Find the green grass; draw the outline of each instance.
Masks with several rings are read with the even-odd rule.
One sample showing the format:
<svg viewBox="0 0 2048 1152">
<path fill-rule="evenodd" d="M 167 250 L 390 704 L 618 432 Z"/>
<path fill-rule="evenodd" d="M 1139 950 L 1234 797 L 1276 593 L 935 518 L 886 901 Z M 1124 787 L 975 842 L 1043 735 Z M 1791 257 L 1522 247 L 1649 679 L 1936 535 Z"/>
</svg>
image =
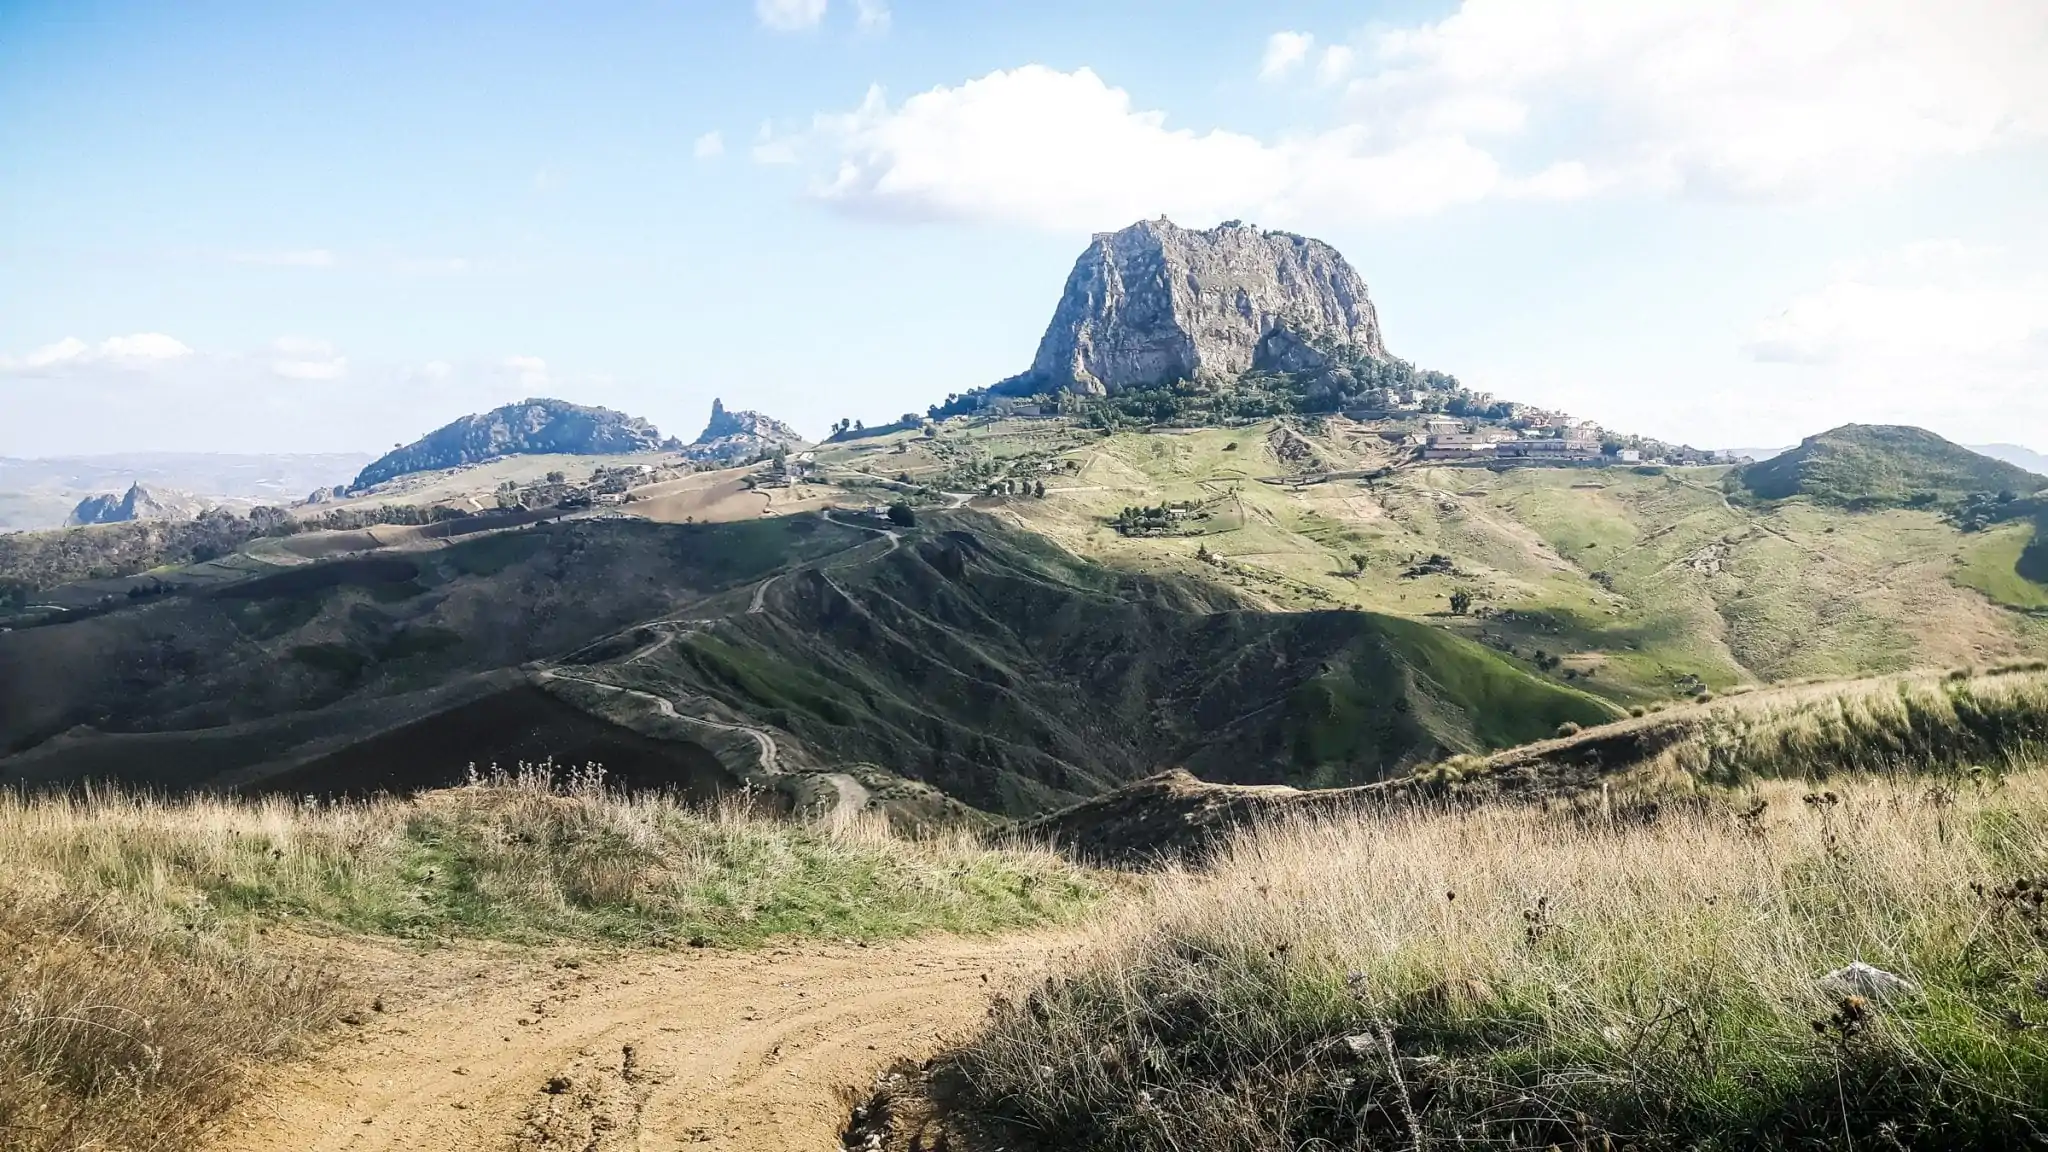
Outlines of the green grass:
<svg viewBox="0 0 2048 1152">
<path fill-rule="evenodd" d="M 1283 610 L 1353 607 L 1410 618 L 1466 635 L 1528 662 L 1537 650 L 1567 658 L 1565 668 L 1594 675 L 1567 683 L 1625 705 L 1655 703 L 1694 690 L 1806 678 L 1838 678 L 2022 655 L 2048 646 L 2048 625 L 2019 613 L 1985 615 L 1977 590 L 1957 582 L 1953 559 L 1974 540 L 1943 520 L 1938 508 L 1883 508 L 1858 512 L 1811 500 L 1730 503 L 1725 468 L 1617 469 L 1403 467 L 1387 477 L 1287 488 L 1247 479 L 1285 471 L 1266 448 L 1269 424 L 1169 435 L 1122 433 L 1082 443 L 1065 454 L 1084 469 L 1054 478 L 1049 499 L 1008 503 L 1027 524 L 1077 552 L 1119 568 L 1200 573 Z M 1225 513 L 1203 523 L 1202 539 L 1120 537 L 1106 525 L 1120 507 L 1182 500 L 1212 501 Z M 1389 457 L 1353 447 L 1372 438 L 1332 434 L 1316 439 L 1317 450 L 1336 466 L 1369 466 Z M 1458 574 L 1406 577 L 1417 557 L 1450 556 Z M 1455 619 L 1443 611 L 1457 590 L 1476 596 L 1474 615 Z M 1354 553 L 1368 558 L 1363 576 L 1350 571 Z M 1216 560 L 1204 565 L 1195 557 L 1198 543 Z"/>
<path fill-rule="evenodd" d="M 2031 522 L 1998 527 L 1984 533 L 1981 538 L 1967 547 L 1960 556 L 1954 578 L 1958 583 L 1978 591 L 2000 604 L 2025 610 L 2048 609 L 2048 586 L 2020 574 L 2022 560 L 2030 548 L 2036 547 L 2037 528 Z"/>
<path fill-rule="evenodd" d="M 1443 631 L 1389 616 L 1378 622 L 1420 678 L 1423 699 L 1447 705 L 1468 719 L 1477 748 L 1501 748 L 1548 738 L 1565 722 L 1594 726 L 1620 716 L 1616 706 L 1589 694 L 1562 687 L 1521 670 L 1483 648 L 1456 642 Z"/>
<path fill-rule="evenodd" d="M 1061 921 L 1084 910 L 1101 892 L 1086 875 L 1043 852 L 986 848 L 968 837 L 907 840 L 858 822 L 834 827 L 753 817 L 734 809 L 707 812 L 654 796 L 615 797 L 581 784 L 565 792 L 533 776 L 426 795 L 416 805 L 392 800 L 304 807 L 290 802 L 162 804 L 136 799 L 15 801 L 0 811 L 0 822 L 38 830 L 6 854 L 81 890 L 137 900 L 193 926 L 282 921 L 406 938 L 475 937 L 530 943 L 575 939 L 630 944 L 747 946 L 778 938 L 817 936 L 881 940 L 934 931 L 983 933 Z M 72 828 L 76 840 L 58 844 L 47 830 Z"/>
<path fill-rule="evenodd" d="M 1964 449 L 1920 428 L 1896 426 L 1848 425 L 1808 438 L 1792 451 L 1739 469 L 1730 476 L 1731 489 L 1764 500 L 1782 500 L 1798 496 L 1852 508 L 1895 506 L 1911 502 L 1942 503 L 1971 493 L 2008 491 L 2023 496 L 2040 490 L 2048 480 L 2012 465 Z"/>
<path fill-rule="evenodd" d="M 0 1031 L 0 1145 L 23 1152 L 198 1147 L 256 1069 L 290 1055 L 340 1013 L 338 985 L 280 957 L 273 930 L 427 943 L 467 938 L 525 945 L 580 943 L 616 947 L 743 947 L 813 937 L 878 941 L 932 932 L 990 933 L 1072 921 L 1105 894 L 1097 878 L 1045 850 L 990 845 L 963 833 L 923 837 L 892 836 L 877 819 L 811 823 L 771 819 L 736 804 L 705 811 L 656 796 L 616 796 L 595 772 L 572 773 L 564 783 L 539 770 L 412 798 L 333 803 L 205 798 L 180 801 L 98 792 L 40 796 L 0 793 Z"/>
</svg>

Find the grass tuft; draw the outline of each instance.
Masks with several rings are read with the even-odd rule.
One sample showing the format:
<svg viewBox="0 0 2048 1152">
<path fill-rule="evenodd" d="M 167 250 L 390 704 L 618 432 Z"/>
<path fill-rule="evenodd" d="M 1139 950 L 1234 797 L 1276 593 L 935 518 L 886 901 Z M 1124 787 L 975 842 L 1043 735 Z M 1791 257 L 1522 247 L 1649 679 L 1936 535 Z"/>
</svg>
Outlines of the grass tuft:
<svg viewBox="0 0 2048 1152">
<path fill-rule="evenodd" d="M 1029 997 L 1001 1005 L 984 1034 L 950 1058 L 962 1106 L 1036 1147 L 1127 1152 L 1379 1147 L 1930 1148 L 2019 1146 L 2048 1132 L 2048 928 L 2037 894 L 2048 877 L 2048 774 L 2033 772 L 1971 788 L 1904 778 L 1868 779 L 1818 794 L 1790 782 L 1765 783 L 1737 810 L 1697 803 L 1624 819 L 1509 805 L 1287 823 L 1248 831 L 1207 874 L 1172 874 L 1146 899 L 1106 918 L 1080 955 Z M 1913 991 L 1888 997 L 1821 977 L 1857 960 L 1912 981 Z"/>
</svg>

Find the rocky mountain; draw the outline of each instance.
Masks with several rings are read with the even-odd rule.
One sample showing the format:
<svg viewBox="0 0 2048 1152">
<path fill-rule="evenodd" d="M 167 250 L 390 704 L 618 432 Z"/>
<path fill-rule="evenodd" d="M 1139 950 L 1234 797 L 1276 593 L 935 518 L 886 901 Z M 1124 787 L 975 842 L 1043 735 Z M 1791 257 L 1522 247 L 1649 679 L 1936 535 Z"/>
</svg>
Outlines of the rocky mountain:
<svg viewBox="0 0 2048 1152">
<path fill-rule="evenodd" d="M 1231 379 L 1253 369 L 1311 373 L 1328 365 L 1334 352 L 1383 358 L 1386 354 L 1376 313 L 1360 276 L 1334 248 L 1318 240 L 1231 221 L 1210 230 L 1186 230 L 1162 218 L 1097 236 L 1075 264 L 1031 368 L 1021 379 L 1034 389 L 1070 390 L 1098 395 L 1182 379 Z"/>
<path fill-rule="evenodd" d="M 583 406 L 556 399 L 535 398 L 456 420 L 371 463 L 358 474 L 352 487 L 359 490 L 410 473 L 450 468 L 517 454 L 564 454 L 597 455 L 678 449 L 679 441 L 664 437 L 646 420 L 601 407 Z"/>
<path fill-rule="evenodd" d="M 1850 424 L 1807 438 L 1797 448 L 1731 472 L 1727 483 L 1759 499 L 1775 500 L 1804 495 L 1817 501 L 1848 506 L 1870 506 L 1951 500 L 1976 492 L 2031 494 L 2048 487 L 2048 477 L 1971 451 L 1923 429 L 1904 426 Z"/>
<path fill-rule="evenodd" d="M 755 411 L 733 411 L 723 408 L 722 400 L 714 399 L 710 418 L 703 432 L 683 450 L 685 455 L 700 462 L 737 464 L 755 459 L 765 452 L 803 447 L 807 442 L 789 425 Z"/>
<path fill-rule="evenodd" d="M 66 521 L 65 527 L 145 520 L 190 520 L 210 506 L 207 501 L 185 493 L 147 487 L 136 481 L 123 493 L 105 493 L 88 497 L 77 504 Z"/>
</svg>

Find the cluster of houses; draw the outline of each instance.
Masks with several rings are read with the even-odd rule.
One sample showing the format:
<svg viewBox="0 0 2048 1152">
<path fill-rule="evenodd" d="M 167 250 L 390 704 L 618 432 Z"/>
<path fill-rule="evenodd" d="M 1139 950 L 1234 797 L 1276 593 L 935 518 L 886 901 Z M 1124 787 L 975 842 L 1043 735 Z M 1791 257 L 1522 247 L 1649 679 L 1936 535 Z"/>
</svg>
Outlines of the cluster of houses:
<svg viewBox="0 0 2048 1152">
<path fill-rule="evenodd" d="M 1596 461 L 1604 458 L 1601 427 L 1593 422 L 1573 421 L 1563 413 L 1529 412 L 1514 421 L 1521 428 L 1498 428 L 1478 427 L 1451 417 L 1432 416 L 1424 420 L 1419 453 L 1424 460 L 1451 461 L 1520 461 L 1536 463 Z M 1640 452 L 1624 448 L 1611 458 L 1619 463 L 1640 463 Z M 1549 433 L 1531 436 L 1528 432 Z"/>
</svg>

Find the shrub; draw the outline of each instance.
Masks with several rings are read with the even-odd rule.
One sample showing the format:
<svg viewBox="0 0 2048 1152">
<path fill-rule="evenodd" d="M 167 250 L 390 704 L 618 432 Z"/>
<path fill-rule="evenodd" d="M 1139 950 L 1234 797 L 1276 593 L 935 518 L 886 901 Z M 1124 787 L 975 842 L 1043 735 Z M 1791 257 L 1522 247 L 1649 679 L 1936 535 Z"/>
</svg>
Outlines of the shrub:
<svg viewBox="0 0 2048 1152">
<path fill-rule="evenodd" d="M 902 527 L 913 527 L 916 523 L 916 516 L 914 511 L 907 503 L 895 502 L 888 507 L 886 515 L 891 522 Z"/>
<path fill-rule="evenodd" d="M 1556 735 L 1560 738 L 1566 738 L 1579 735 L 1583 728 L 1577 722 L 1567 721 L 1557 726 Z"/>
</svg>

